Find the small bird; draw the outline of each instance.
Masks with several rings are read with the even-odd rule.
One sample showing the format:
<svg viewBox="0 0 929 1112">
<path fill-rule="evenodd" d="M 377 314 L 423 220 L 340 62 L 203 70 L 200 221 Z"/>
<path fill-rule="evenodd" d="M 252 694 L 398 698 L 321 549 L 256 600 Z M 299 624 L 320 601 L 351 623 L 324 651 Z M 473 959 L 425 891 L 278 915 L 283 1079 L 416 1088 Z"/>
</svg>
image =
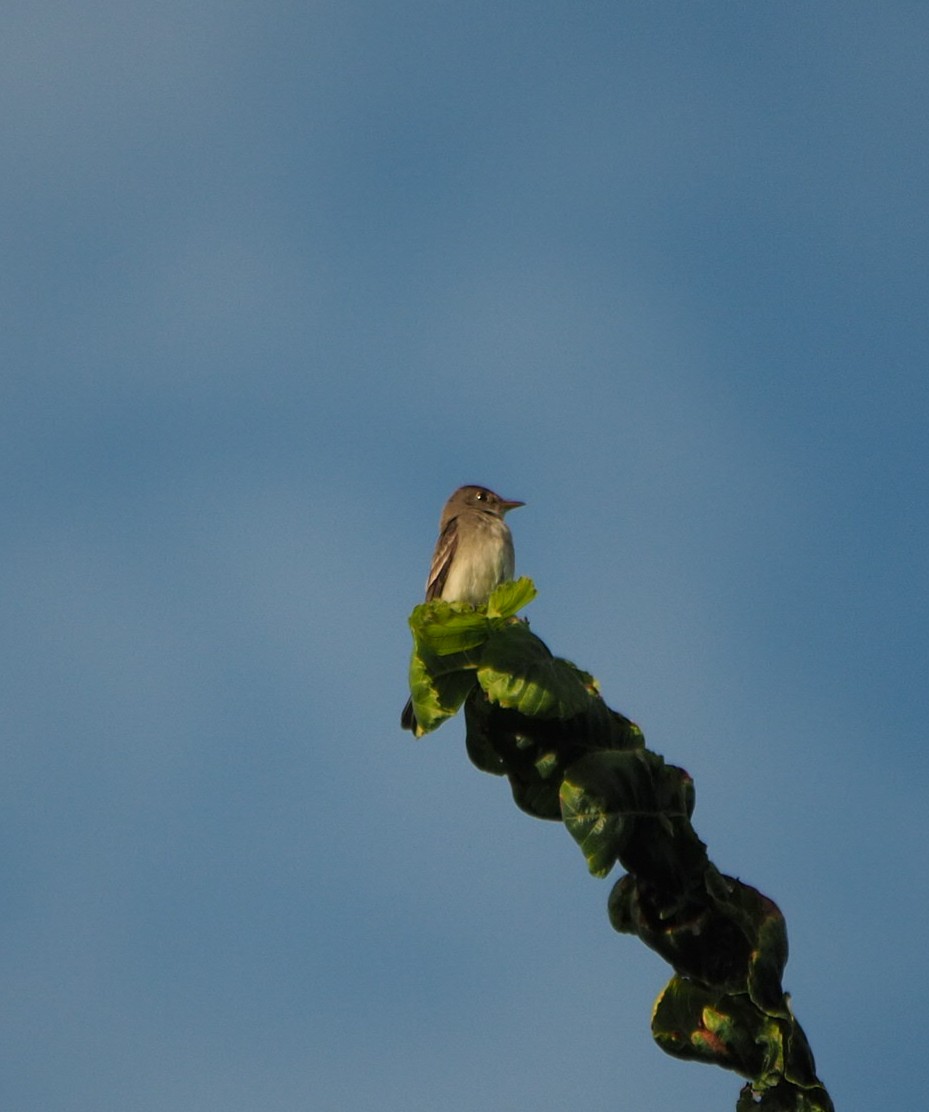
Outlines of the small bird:
<svg viewBox="0 0 929 1112">
<path fill-rule="evenodd" d="M 486 487 L 467 484 L 456 490 L 445 503 L 440 520 L 439 532 L 426 585 L 425 602 L 437 599 L 466 602 L 476 607 L 486 603 L 494 587 L 514 577 L 515 559 L 512 535 L 504 519 L 508 511 L 524 505 L 521 501 L 504 499 Z M 415 722 L 412 701 L 408 700 L 400 717 L 403 729 L 413 729 Z"/>
</svg>

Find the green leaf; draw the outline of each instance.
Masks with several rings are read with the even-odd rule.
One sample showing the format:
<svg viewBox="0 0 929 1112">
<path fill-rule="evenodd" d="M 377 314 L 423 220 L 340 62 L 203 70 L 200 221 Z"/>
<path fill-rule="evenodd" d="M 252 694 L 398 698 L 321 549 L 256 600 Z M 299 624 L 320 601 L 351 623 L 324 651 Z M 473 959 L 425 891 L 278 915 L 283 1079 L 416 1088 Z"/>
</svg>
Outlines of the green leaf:
<svg viewBox="0 0 929 1112">
<path fill-rule="evenodd" d="M 786 926 L 781 912 L 773 902 L 753 889 L 749 889 L 755 895 L 751 909 L 753 933 L 756 940 L 748 975 L 748 990 L 754 1002 L 770 1014 L 789 1018 L 789 1009 L 783 994 L 782 978 L 788 955 L 788 944 Z"/>
<path fill-rule="evenodd" d="M 561 791 L 562 814 L 566 827 L 582 849 L 592 874 L 604 877 L 618 858 L 626 867 L 647 876 L 664 888 L 686 889 L 689 874 L 706 863 L 702 844 L 690 828 L 688 816 L 691 805 L 689 778 L 680 770 L 666 764 L 661 757 L 644 749 L 627 750 L 602 750 L 581 758 L 568 768 Z"/>
<path fill-rule="evenodd" d="M 512 619 L 497 628 L 485 644 L 477 677 L 482 688 L 491 701 L 532 718 L 571 718 L 583 712 L 588 706 L 592 697 L 585 682 L 590 678 L 568 662 L 554 657 L 540 639 L 533 635 L 525 623 Z"/>
<path fill-rule="evenodd" d="M 473 669 L 460 669 L 440 674 L 429 668 L 428 663 L 420 654 L 414 652 L 411 658 L 409 672 L 409 682 L 416 723 L 414 729 L 415 736 L 420 737 L 436 728 L 449 718 L 456 714 L 474 686 L 475 681 Z"/>
<path fill-rule="evenodd" d="M 435 600 L 415 606 L 409 620 L 417 651 L 442 657 L 474 649 L 486 640 L 492 628 L 483 609 L 476 609 L 464 603 Z"/>
<path fill-rule="evenodd" d="M 474 607 L 466 603 L 437 599 L 415 606 L 409 620 L 414 642 L 409 671 L 410 690 L 416 721 L 415 733 L 417 737 L 434 729 L 458 711 L 474 684 L 474 672 L 482 658 L 482 652 L 489 638 L 503 627 L 513 625 L 525 629 L 525 625 L 511 616 L 537 594 L 531 580 L 525 578 L 502 584 L 493 593 L 488 606 Z"/>
<path fill-rule="evenodd" d="M 582 758 L 568 769 L 560 793 L 563 820 L 568 831 L 582 849 L 591 874 L 604 877 L 614 865 L 635 822 L 638 809 L 636 799 L 644 794 L 638 782 L 649 775 L 639 759 L 639 751 L 609 751 Z"/>
<path fill-rule="evenodd" d="M 487 604 L 486 611 L 488 618 L 507 618 L 514 615 L 537 596 L 537 591 L 532 580 L 526 576 L 514 581 L 508 581 L 498 586 L 491 594 Z"/>
<path fill-rule="evenodd" d="M 682 977 L 674 976 L 655 1005 L 652 1023 L 653 1037 L 666 1052 L 678 1058 L 708 1062 L 733 1070 L 752 1080 L 756 1090 L 777 1082 L 782 1075 L 784 1056 L 784 1040 L 780 1021 L 757 1010 L 746 995 L 727 995 Z"/>
</svg>

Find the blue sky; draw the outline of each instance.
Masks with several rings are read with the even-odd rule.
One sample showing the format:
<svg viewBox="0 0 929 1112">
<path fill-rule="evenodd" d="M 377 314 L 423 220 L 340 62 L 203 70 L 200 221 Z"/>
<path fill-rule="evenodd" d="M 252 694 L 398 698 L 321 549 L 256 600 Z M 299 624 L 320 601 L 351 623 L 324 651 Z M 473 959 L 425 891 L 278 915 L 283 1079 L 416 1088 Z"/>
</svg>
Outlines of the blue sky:
<svg viewBox="0 0 929 1112">
<path fill-rule="evenodd" d="M 649 1039 L 650 1007 L 671 971 L 606 920 L 609 883 L 592 879 L 565 831 L 519 814 L 503 784 L 468 765 L 460 721 L 417 743 L 399 731 L 409 645 L 406 615 L 420 598 L 440 510 L 453 487 L 479 481 L 528 504 L 512 516 L 518 567 L 541 591 L 527 614 L 540 637 L 599 678 L 608 702 L 640 723 L 649 745 L 695 778 L 697 829 L 718 866 L 770 894 L 786 913 L 792 948 L 785 981 L 836 1104 L 846 1112 L 911 1104 L 926 990 L 927 744 L 929 286 L 929 12 L 920 4 L 276 3 L 54 4 L 8 4 L 0 44 L 3 103 L 2 429 L 3 715 L 0 1087 L 16 1112 L 233 1112 L 315 1110 L 715 1109 L 735 1106 L 737 1077 L 666 1058 Z"/>
</svg>

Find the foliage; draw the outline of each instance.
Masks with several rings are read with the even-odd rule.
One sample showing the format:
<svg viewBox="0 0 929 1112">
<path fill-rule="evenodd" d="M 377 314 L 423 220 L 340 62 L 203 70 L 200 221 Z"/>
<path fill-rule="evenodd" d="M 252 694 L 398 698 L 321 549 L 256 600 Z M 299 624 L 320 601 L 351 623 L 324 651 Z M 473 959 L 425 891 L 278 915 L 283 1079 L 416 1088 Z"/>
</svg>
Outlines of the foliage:
<svg viewBox="0 0 929 1112">
<path fill-rule="evenodd" d="M 634 934 L 668 961 L 676 972 L 655 1003 L 652 1034 L 661 1049 L 677 1057 L 718 1064 L 747 1078 L 736 1112 L 832 1112 L 832 1102 L 815 1073 L 813 1055 L 780 983 L 787 958 L 786 926 L 777 905 L 753 888 L 716 870 L 691 824 L 695 795 L 690 775 L 645 748 L 642 732 L 631 720 L 606 706 L 592 676 L 553 654 L 515 614 L 537 594 L 530 579 L 501 584 L 482 608 L 438 600 L 415 607 L 410 619 L 414 642 L 409 676 L 418 737 L 434 729 L 464 706 L 469 759 L 481 770 L 508 778 L 516 805 L 535 817 L 562 821 L 581 849 L 592 874 L 605 877 L 618 861 L 627 872 L 614 885 L 609 900 L 610 921 L 617 931 Z"/>
</svg>

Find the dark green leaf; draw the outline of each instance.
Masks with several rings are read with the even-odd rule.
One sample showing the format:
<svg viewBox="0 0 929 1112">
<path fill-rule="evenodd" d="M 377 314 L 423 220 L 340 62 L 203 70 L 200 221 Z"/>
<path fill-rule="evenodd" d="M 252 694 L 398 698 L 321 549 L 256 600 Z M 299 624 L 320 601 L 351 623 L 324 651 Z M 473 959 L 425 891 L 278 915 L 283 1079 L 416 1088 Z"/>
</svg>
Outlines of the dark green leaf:
<svg viewBox="0 0 929 1112">
<path fill-rule="evenodd" d="M 665 764 L 660 757 L 644 749 L 596 751 L 574 763 L 567 771 L 561 792 L 562 812 L 566 827 L 581 847 L 592 873 L 604 876 L 618 858 L 629 868 L 651 874 L 655 882 L 666 886 L 676 883 L 684 889 L 688 875 L 704 863 L 703 848 L 687 821 L 690 802 L 688 792 L 689 778 L 679 770 Z M 690 842 L 688 863 L 682 872 L 679 844 L 685 839 Z"/>
<path fill-rule="evenodd" d="M 779 1078 L 783 1067 L 783 1033 L 779 1021 L 758 1011 L 745 995 L 727 995 L 677 975 L 668 984 L 655 1006 L 652 1024 L 653 1037 L 665 1051 L 679 1058 L 709 1062 L 735 1071 L 752 1080 L 756 1088 L 762 1089 Z"/>
</svg>

